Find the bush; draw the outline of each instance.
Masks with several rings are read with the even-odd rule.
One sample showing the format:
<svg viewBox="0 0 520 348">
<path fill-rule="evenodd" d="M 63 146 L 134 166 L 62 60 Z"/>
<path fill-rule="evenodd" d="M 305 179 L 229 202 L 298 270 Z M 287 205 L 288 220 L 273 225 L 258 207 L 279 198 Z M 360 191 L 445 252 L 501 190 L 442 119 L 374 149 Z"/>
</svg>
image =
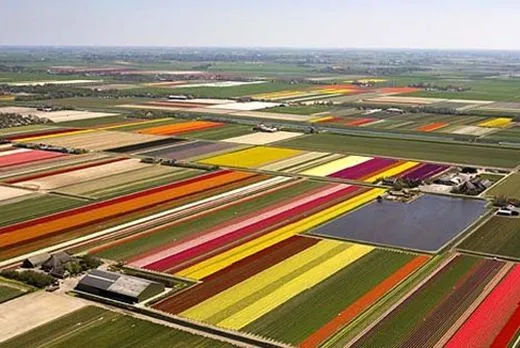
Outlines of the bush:
<svg viewBox="0 0 520 348">
<path fill-rule="evenodd" d="M 79 258 L 79 265 L 81 268 L 81 272 L 83 272 L 88 270 L 97 268 L 103 264 L 103 262 L 98 258 L 88 254 Z"/>
<path fill-rule="evenodd" d="M 70 275 L 74 276 L 79 274 L 83 272 L 81 265 L 77 262 L 70 262 L 65 265 L 65 269 L 69 272 Z"/>
<path fill-rule="evenodd" d="M 38 288 L 44 288 L 51 285 L 57 281 L 53 277 L 46 274 L 33 271 L 29 270 L 27 271 L 19 272 L 11 270 L 5 270 L 0 273 L 0 275 L 6 278 L 16 280 Z"/>
</svg>

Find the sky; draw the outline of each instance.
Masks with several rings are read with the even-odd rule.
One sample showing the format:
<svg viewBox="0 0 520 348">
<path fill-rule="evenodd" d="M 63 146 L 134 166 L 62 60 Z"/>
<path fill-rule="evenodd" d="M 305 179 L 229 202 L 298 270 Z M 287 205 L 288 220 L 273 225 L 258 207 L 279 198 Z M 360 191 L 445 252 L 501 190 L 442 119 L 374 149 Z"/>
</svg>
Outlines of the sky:
<svg viewBox="0 0 520 348">
<path fill-rule="evenodd" d="M 146 46 L 273 47 L 340 48 L 415 48 L 438 49 L 497 49 L 520 50 L 520 0 L 270 0 L 36 0 L 0 0 L 0 45 L 84 45 L 107 46 Z"/>
</svg>

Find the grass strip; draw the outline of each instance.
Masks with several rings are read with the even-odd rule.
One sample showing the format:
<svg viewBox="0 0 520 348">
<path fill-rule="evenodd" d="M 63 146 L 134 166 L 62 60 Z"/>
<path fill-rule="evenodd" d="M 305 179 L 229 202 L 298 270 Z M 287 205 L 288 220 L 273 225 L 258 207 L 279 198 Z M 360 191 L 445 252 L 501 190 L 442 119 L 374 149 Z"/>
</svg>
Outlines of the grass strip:
<svg viewBox="0 0 520 348">
<path fill-rule="evenodd" d="M 441 142 L 410 140 L 395 138 L 383 138 L 356 136 L 352 135 L 347 136 L 323 133 L 294 138 L 286 141 L 280 142 L 277 146 L 309 151 L 322 151 L 343 153 L 364 154 L 376 156 L 386 156 L 431 161 L 510 168 L 514 167 L 520 163 L 520 151 L 514 148 L 449 142 Z"/>
</svg>

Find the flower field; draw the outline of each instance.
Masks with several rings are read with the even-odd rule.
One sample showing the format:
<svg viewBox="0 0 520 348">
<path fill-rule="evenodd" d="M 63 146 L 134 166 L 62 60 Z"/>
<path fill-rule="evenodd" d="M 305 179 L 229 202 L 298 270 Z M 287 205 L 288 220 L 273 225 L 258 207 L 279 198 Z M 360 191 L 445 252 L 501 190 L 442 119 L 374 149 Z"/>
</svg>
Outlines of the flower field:
<svg viewBox="0 0 520 348">
<path fill-rule="evenodd" d="M 374 90 L 368 89 L 364 89 L 352 84 L 340 84 L 336 85 L 326 85 L 309 89 L 295 90 L 287 90 L 276 92 L 256 94 L 250 96 L 253 98 L 263 100 L 282 101 L 291 102 L 306 101 L 330 97 L 363 93 L 367 93 Z M 394 93 L 398 92 L 396 88 Z"/>
<path fill-rule="evenodd" d="M 23 149 L 16 149 L 4 151 L 0 152 L 0 169 L 20 165 L 53 159 L 61 157 L 66 157 L 66 155 L 61 153 L 36 150 L 31 150 L 21 148 Z"/>
<path fill-rule="evenodd" d="M 497 128 L 501 128 L 506 127 L 512 124 L 512 118 L 503 117 L 501 118 L 494 118 L 480 123 L 479 126 L 486 127 Z"/>
<path fill-rule="evenodd" d="M 372 247 L 351 244 L 332 241 L 323 241 L 299 253 L 229 289 L 181 313 L 181 315 L 197 320 L 204 321 L 224 327 L 234 329 L 240 329 L 307 289 L 312 287 L 372 251 Z"/>
<path fill-rule="evenodd" d="M 457 347 L 465 344 L 503 347 L 517 339 L 520 317 L 518 285 L 517 219 L 491 217 L 470 234 L 469 230 L 489 212 L 485 198 L 467 199 L 451 196 L 420 194 L 405 202 L 387 200 L 381 180 L 389 177 L 413 180 L 432 180 L 452 168 L 452 147 L 461 145 L 427 143 L 428 156 L 414 154 L 416 141 L 382 140 L 378 150 L 377 138 L 329 134 L 307 135 L 293 131 L 253 132 L 250 124 L 164 118 L 143 120 L 119 117 L 112 122 L 67 124 L 62 127 L 32 127 L 26 131 L 16 130 L 5 133 L 10 141 L 48 144 L 89 150 L 79 156 L 0 145 L 0 204 L 4 213 L 0 218 L 0 265 L 11 265 L 43 251 L 66 250 L 71 253 L 85 252 L 133 270 L 172 278 L 187 285 L 164 294 L 143 306 L 180 320 L 186 320 L 222 332 L 271 340 L 276 344 L 306 348 L 343 346 L 364 347 Z M 380 112 L 362 114 L 361 110 L 334 116 L 315 105 L 311 111 L 290 114 L 305 104 L 272 110 L 299 122 L 311 121 L 334 127 L 368 127 L 408 131 L 484 135 L 496 128 L 509 128 L 511 118 L 412 113 L 385 115 Z M 305 102 L 325 97 L 344 97 L 375 90 L 339 84 L 264 93 L 262 99 Z M 249 106 L 240 102 L 242 110 L 225 110 L 224 101 L 201 99 L 188 104 L 198 113 L 212 105 L 224 105 L 211 110 L 227 116 L 263 117 L 267 112 L 246 111 Z M 498 160 L 512 164 L 515 159 L 508 147 L 482 145 L 482 151 L 509 153 Z M 379 93 L 403 93 L 407 88 L 378 88 Z M 141 161 L 146 158 L 175 160 L 179 162 Z M 170 108 L 177 102 L 153 102 Z M 469 166 L 480 153 L 466 160 Z"/>
<path fill-rule="evenodd" d="M 266 170 L 294 173 L 318 177 L 327 177 L 368 182 L 374 183 L 385 177 L 400 177 L 417 180 L 425 180 L 441 173 L 449 168 L 449 166 L 385 158 L 358 156 L 354 155 L 348 156 L 318 152 L 308 152 L 272 147 L 258 146 L 256 147 L 229 153 L 219 156 L 202 159 L 200 163 L 243 168 L 258 168 Z"/>
<path fill-rule="evenodd" d="M 418 179 L 423 180 L 436 175 L 448 169 L 448 166 L 415 162 L 413 161 L 401 161 L 393 159 L 367 157 L 359 156 L 346 156 L 301 172 L 303 174 L 312 176 L 337 178 L 370 182 L 374 182 L 381 178 L 388 177 L 402 177 L 410 179 Z"/>
<path fill-rule="evenodd" d="M 518 272 L 518 265 L 511 270 L 511 264 L 492 260 L 487 260 L 464 256 L 456 256 L 434 273 L 431 278 L 403 301 L 356 341 L 352 346 L 357 347 L 375 346 L 432 347 L 437 345 L 457 347 L 464 346 L 488 346 L 499 333 L 502 328 L 509 330 L 506 326 L 508 321 L 512 317 L 519 299 L 517 292 L 511 285 L 516 279 Z M 487 321 L 479 319 L 487 305 L 494 305 L 493 310 L 487 309 Z M 470 326 L 481 324 L 480 329 Z M 470 312 L 469 319 L 464 320 Z"/>
<path fill-rule="evenodd" d="M 138 170 L 149 166 L 141 162 L 137 159 L 127 159 L 121 158 L 110 162 L 79 169 L 63 172 L 16 182 L 16 186 L 40 190 L 53 190 L 62 187 L 80 183 L 86 181 L 97 179 L 130 171 Z"/>
<path fill-rule="evenodd" d="M 272 233 L 267 233 L 275 226 L 286 224 L 305 213 L 314 211 L 319 207 L 330 202 L 347 197 L 358 190 L 358 188 L 344 185 L 331 185 L 333 186 L 320 188 L 318 192 L 308 192 L 287 203 L 257 211 L 251 215 L 232 220 L 205 233 L 198 234 L 190 239 L 163 246 L 151 254 L 132 261 L 130 264 L 136 267 L 141 267 L 157 271 L 168 271 L 173 267 L 178 268 L 187 262 L 192 262 L 216 249 L 220 250 L 240 241 L 250 240 L 252 236 L 256 237 L 246 248 L 247 252 L 251 251 L 250 247 L 252 243 L 259 247 L 265 247 L 260 240 L 267 244 L 287 238 L 299 232 L 300 225 L 290 225 L 282 227 Z M 228 252 L 232 255 L 219 254 L 217 263 L 214 259 L 206 260 L 180 272 L 182 276 L 193 278 L 201 278 L 200 274 L 206 274 L 214 271 L 225 264 L 236 261 L 238 257 L 242 257 L 243 251 L 239 246 L 238 250 Z M 358 199 L 373 198 L 373 192 L 369 195 L 363 193 Z M 320 215 L 313 219 L 309 219 L 309 223 L 320 223 Z"/>
<path fill-rule="evenodd" d="M 97 49 L 43 50 L 5 47 L 0 82 L 16 99 L 2 101 L 0 120 L 0 325 L 0 347 L 131 346 L 155 347 L 374 348 L 520 348 L 520 215 L 520 89 L 517 57 L 512 53 L 375 50 L 321 50 L 216 48 Z M 46 85 L 8 88 L 11 83 L 63 79 L 97 76 L 95 84 L 59 87 Z M 54 285 L 21 293 L 15 287 L 52 281 Z"/>
<path fill-rule="evenodd" d="M 301 151 L 281 148 L 260 146 L 252 148 L 201 160 L 201 163 L 214 165 L 247 168 L 254 168 L 259 167 L 278 161 L 293 157 L 302 153 Z"/>
<path fill-rule="evenodd" d="M 142 152 L 138 153 L 143 156 L 159 157 L 160 158 L 173 159 L 182 160 L 195 157 L 206 156 L 206 157 L 219 152 L 229 151 L 237 147 L 236 145 L 222 142 L 198 141 L 193 141 L 189 142 L 181 142 L 173 146 L 161 147 L 159 149 L 151 151 Z"/>
<path fill-rule="evenodd" d="M 213 128 L 222 126 L 223 124 L 221 123 L 205 121 L 192 121 L 188 122 L 183 122 L 170 125 L 166 125 L 142 129 L 136 132 L 143 134 L 156 135 L 173 135 L 196 131 L 199 131 Z"/>
<path fill-rule="evenodd" d="M 375 301 L 425 263 L 429 258 L 418 256 L 381 251 L 371 247 L 299 236 L 293 236 L 203 278 L 200 284 L 182 293 L 155 304 L 155 308 L 219 326 L 256 333 L 282 341 L 303 346 L 316 346 L 357 316 Z M 348 283 L 357 278 L 360 272 L 369 272 L 355 288 L 349 287 Z M 346 293 L 339 298 L 335 296 L 339 288 Z M 310 301 L 311 298 L 321 298 L 318 302 Z"/>
<path fill-rule="evenodd" d="M 463 344 L 470 345 L 480 345 L 501 347 L 505 347 L 511 342 L 519 328 L 519 318 L 520 290 L 518 287 L 520 280 L 520 266 L 516 265 L 510 270 L 500 282 L 480 304 L 456 333 L 447 343 L 446 347 L 459 347 Z"/>
<path fill-rule="evenodd" d="M 116 147 L 128 146 L 143 143 L 150 142 L 156 140 L 164 139 L 164 137 L 154 135 L 119 132 L 108 130 L 102 130 L 86 129 L 63 134 L 55 134 L 42 137 L 28 138 L 21 139 L 17 141 L 42 143 L 55 146 L 60 146 L 68 148 L 74 148 L 85 149 L 94 151 L 98 151 L 110 149 Z"/>
<path fill-rule="evenodd" d="M 7 226 L 0 229 L 0 250 L 6 250 L 31 241 L 46 239 L 58 234 L 65 233 L 70 230 L 105 220 L 178 199 L 216 188 L 228 184 L 241 181 L 256 176 L 250 173 L 227 171 L 220 171 L 179 182 L 154 188 L 136 193 L 66 211 L 38 219 Z"/>
<path fill-rule="evenodd" d="M 448 134 L 483 135 L 493 132 L 493 128 L 507 128 L 516 124 L 512 118 L 502 117 L 497 118 L 471 115 L 465 116 L 419 113 L 392 114 L 382 111 L 371 113 L 368 117 L 360 111 L 346 116 L 337 116 L 332 113 L 329 115 L 319 117 L 311 122 L 334 127 L 359 127 L 372 128 L 382 130 L 397 130 L 405 132 L 432 132 Z"/>
<path fill-rule="evenodd" d="M 44 129 L 27 132 L 24 132 L 20 134 L 16 133 L 9 135 L 5 137 L 7 140 L 14 141 L 26 139 L 32 139 L 36 140 L 37 138 L 44 137 L 52 135 L 58 135 L 65 134 L 81 130 L 80 129 L 74 128 L 47 128 L 49 129 Z"/>
<path fill-rule="evenodd" d="M 95 199 L 107 199 L 163 185 L 197 176 L 203 174 L 201 170 L 175 168 L 163 166 L 153 166 L 147 166 L 141 169 L 134 170 L 97 179 L 90 180 L 59 188 L 57 192 L 73 195 L 87 197 Z"/>
<path fill-rule="evenodd" d="M 302 135 L 302 133 L 280 131 L 275 133 L 265 133 L 259 132 L 226 139 L 222 141 L 241 144 L 258 145 L 263 145 L 279 141 L 290 139 Z"/>
</svg>

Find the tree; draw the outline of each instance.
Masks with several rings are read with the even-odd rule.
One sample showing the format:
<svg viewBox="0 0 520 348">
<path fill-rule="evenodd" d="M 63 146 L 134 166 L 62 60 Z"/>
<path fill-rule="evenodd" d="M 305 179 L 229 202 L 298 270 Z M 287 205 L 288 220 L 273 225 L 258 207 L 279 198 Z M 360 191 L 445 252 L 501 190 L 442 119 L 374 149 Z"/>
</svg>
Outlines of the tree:
<svg viewBox="0 0 520 348">
<path fill-rule="evenodd" d="M 88 254 L 79 258 L 79 266 L 81 267 L 81 271 L 86 271 L 88 270 L 97 268 L 103 264 L 103 262 L 98 258 Z"/>
<path fill-rule="evenodd" d="M 52 285 L 57 281 L 53 277 L 44 273 L 36 272 L 31 270 L 20 272 L 15 271 L 11 270 L 5 270 L 0 273 L 0 275 L 6 278 L 15 280 L 20 281 L 32 286 L 39 288 L 43 288 Z"/>
</svg>

